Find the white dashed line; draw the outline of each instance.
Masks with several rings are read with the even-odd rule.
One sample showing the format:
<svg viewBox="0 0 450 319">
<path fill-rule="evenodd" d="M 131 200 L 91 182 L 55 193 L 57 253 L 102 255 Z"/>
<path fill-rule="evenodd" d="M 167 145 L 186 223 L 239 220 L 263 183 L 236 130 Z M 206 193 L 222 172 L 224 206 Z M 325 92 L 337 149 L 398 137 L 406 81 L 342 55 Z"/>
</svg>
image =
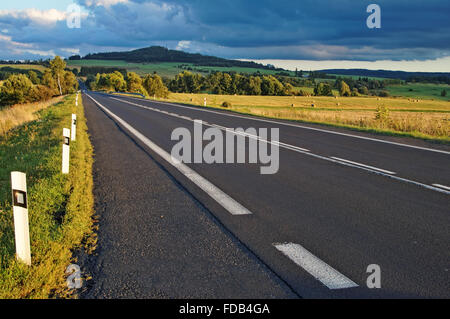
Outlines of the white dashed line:
<svg viewBox="0 0 450 319">
<path fill-rule="evenodd" d="M 330 266 L 315 256 L 299 244 L 289 243 L 282 244 L 274 244 L 275 248 L 279 250 L 296 264 L 301 267 L 319 281 L 330 289 L 343 289 L 357 287 L 359 286 L 357 284 Z"/>
<path fill-rule="evenodd" d="M 341 161 L 349 163 L 360 166 L 368 168 L 389 174 L 393 175 L 397 173 L 390 171 L 386 170 L 371 166 L 367 165 L 352 161 L 336 157 L 330 157 L 332 158 Z"/>
</svg>

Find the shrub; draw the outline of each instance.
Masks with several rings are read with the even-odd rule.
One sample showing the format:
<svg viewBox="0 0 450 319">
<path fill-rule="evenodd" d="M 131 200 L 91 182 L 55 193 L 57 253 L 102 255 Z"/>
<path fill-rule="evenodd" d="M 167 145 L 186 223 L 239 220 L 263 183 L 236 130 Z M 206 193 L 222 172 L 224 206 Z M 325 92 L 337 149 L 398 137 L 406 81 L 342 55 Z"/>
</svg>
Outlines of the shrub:
<svg viewBox="0 0 450 319">
<path fill-rule="evenodd" d="M 34 86 L 31 92 L 31 101 L 36 102 L 41 101 L 45 101 L 51 99 L 55 94 L 56 96 L 58 92 L 57 92 L 53 89 L 52 89 L 43 85 L 37 85 L 35 86 Z"/>
<path fill-rule="evenodd" d="M 222 103 L 222 107 L 229 108 L 233 105 L 230 103 L 231 102 L 225 101 Z"/>
<path fill-rule="evenodd" d="M 0 89 L 0 104 L 5 105 L 10 105 L 24 103 L 31 101 L 31 95 L 33 84 L 26 75 L 22 74 L 12 74 L 8 79 L 4 81 Z"/>
<path fill-rule="evenodd" d="M 389 109 L 384 106 L 378 106 L 375 113 L 375 119 L 378 121 L 382 122 L 386 122 L 389 118 Z"/>
</svg>

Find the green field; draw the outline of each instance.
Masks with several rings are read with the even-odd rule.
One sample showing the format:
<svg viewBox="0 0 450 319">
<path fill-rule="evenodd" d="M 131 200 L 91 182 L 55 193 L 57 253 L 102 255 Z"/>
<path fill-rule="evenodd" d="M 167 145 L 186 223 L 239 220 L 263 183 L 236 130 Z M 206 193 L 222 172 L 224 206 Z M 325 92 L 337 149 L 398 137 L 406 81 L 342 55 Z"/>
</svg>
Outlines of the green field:
<svg viewBox="0 0 450 319">
<path fill-rule="evenodd" d="M 185 69 L 179 67 L 182 65 L 191 68 L 191 72 L 203 74 L 204 75 L 209 73 L 203 71 L 207 70 L 210 72 L 216 71 L 225 72 L 233 71 L 239 73 L 247 73 L 252 74 L 258 71 L 263 74 L 275 74 L 277 71 L 253 68 L 233 67 L 222 67 L 200 66 L 196 66 L 190 63 L 176 62 L 150 63 L 129 63 L 124 61 L 110 60 L 70 60 L 66 62 L 69 68 L 75 67 L 79 69 L 83 66 L 92 66 L 113 67 L 124 68 L 128 70 L 142 75 L 155 72 L 162 76 L 172 78 L 179 73 L 185 71 Z M 289 71 L 292 76 L 294 72 Z"/>
<path fill-rule="evenodd" d="M 45 71 L 46 67 L 42 65 L 26 64 L 0 64 L 0 69 L 5 67 L 9 67 L 18 69 L 33 70 L 37 70 L 42 72 Z"/>
<path fill-rule="evenodd" d="M 418 99 L 434 99 L 446 101 L 450 101 L 450 85 L 442 84 L 411 83 L 404 85 L 396 85 L 388 86 L 387 89 L 392 96 L 401 96 L 409 98 Z M 447 97 L 442 97 L 441 93 L 444 88 L 447 92 Z"/>
</svg>

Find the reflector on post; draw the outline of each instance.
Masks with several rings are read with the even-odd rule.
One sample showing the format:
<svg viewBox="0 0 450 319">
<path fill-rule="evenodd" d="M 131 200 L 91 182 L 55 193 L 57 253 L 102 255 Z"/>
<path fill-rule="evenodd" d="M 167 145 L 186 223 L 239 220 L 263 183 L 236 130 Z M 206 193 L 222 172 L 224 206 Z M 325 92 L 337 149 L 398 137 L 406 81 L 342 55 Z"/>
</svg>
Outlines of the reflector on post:
<svg viewBox="0 0 450 319">
<path fill-rule="evenodd" d="M 68 174 L 69 172 L 69 168 L 70 148 L 70 130 L 64 127 L 63 132 L 64 141 L 62 149 L 62 173 L 64 174 Z"/>
<path fill-rule="evenodd" d="M 29 232 L 28 209 L 27 197 L 26 182 L 26 174 L 21 172 L 11 172 L 11 181 L 13 201 L 12 200 L 13 205 L 14 223 L 15 235 L 16 255 L 17 259 L 28 265 L 31 265 L 31 260 L 30 243 Z"/>
<path fill-rule="evenodd" d="M 72 114 L 72 118 L 71 133 L 71 140 L 74 141 L 76 140 L 76 126 L 77 118 L 76 114 Z"/>
</svg>

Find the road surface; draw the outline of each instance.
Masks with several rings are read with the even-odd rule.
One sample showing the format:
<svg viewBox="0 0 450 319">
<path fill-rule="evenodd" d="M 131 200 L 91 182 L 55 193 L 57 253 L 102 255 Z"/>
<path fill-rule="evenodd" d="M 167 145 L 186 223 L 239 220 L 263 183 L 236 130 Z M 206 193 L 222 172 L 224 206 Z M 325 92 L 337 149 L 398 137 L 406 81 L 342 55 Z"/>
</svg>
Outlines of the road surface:
<svg viewBox="0 0 450 319">
<path fill-rule="evenodd" d="M 316 298 L 450 298 L 450 148 L 421 141 L 378 136 L 322 126 L 252 117 L 225 111 L 85 91 L 83 101 L 95 150 L 95 182 L 97 210 L 100 216 L 99 255 L 92 263 L 93 285 L 86 297 L 131 297 Z M 174 165 L 168 157 L 177 141 L 170 140 L 174 129 L 183 127 L 194 133 L 194 120 L 203 120 L 204 127 L 235 128 L 280 128 L 279 171 L 272 175 L 260 175 L 261 164 L 196 164 Z M 377 265 L 381 271 L 381 288 L 368 289 L 369 265 Z M 164 221 L 164 211 L 169 217 Z"/>
</svg>

